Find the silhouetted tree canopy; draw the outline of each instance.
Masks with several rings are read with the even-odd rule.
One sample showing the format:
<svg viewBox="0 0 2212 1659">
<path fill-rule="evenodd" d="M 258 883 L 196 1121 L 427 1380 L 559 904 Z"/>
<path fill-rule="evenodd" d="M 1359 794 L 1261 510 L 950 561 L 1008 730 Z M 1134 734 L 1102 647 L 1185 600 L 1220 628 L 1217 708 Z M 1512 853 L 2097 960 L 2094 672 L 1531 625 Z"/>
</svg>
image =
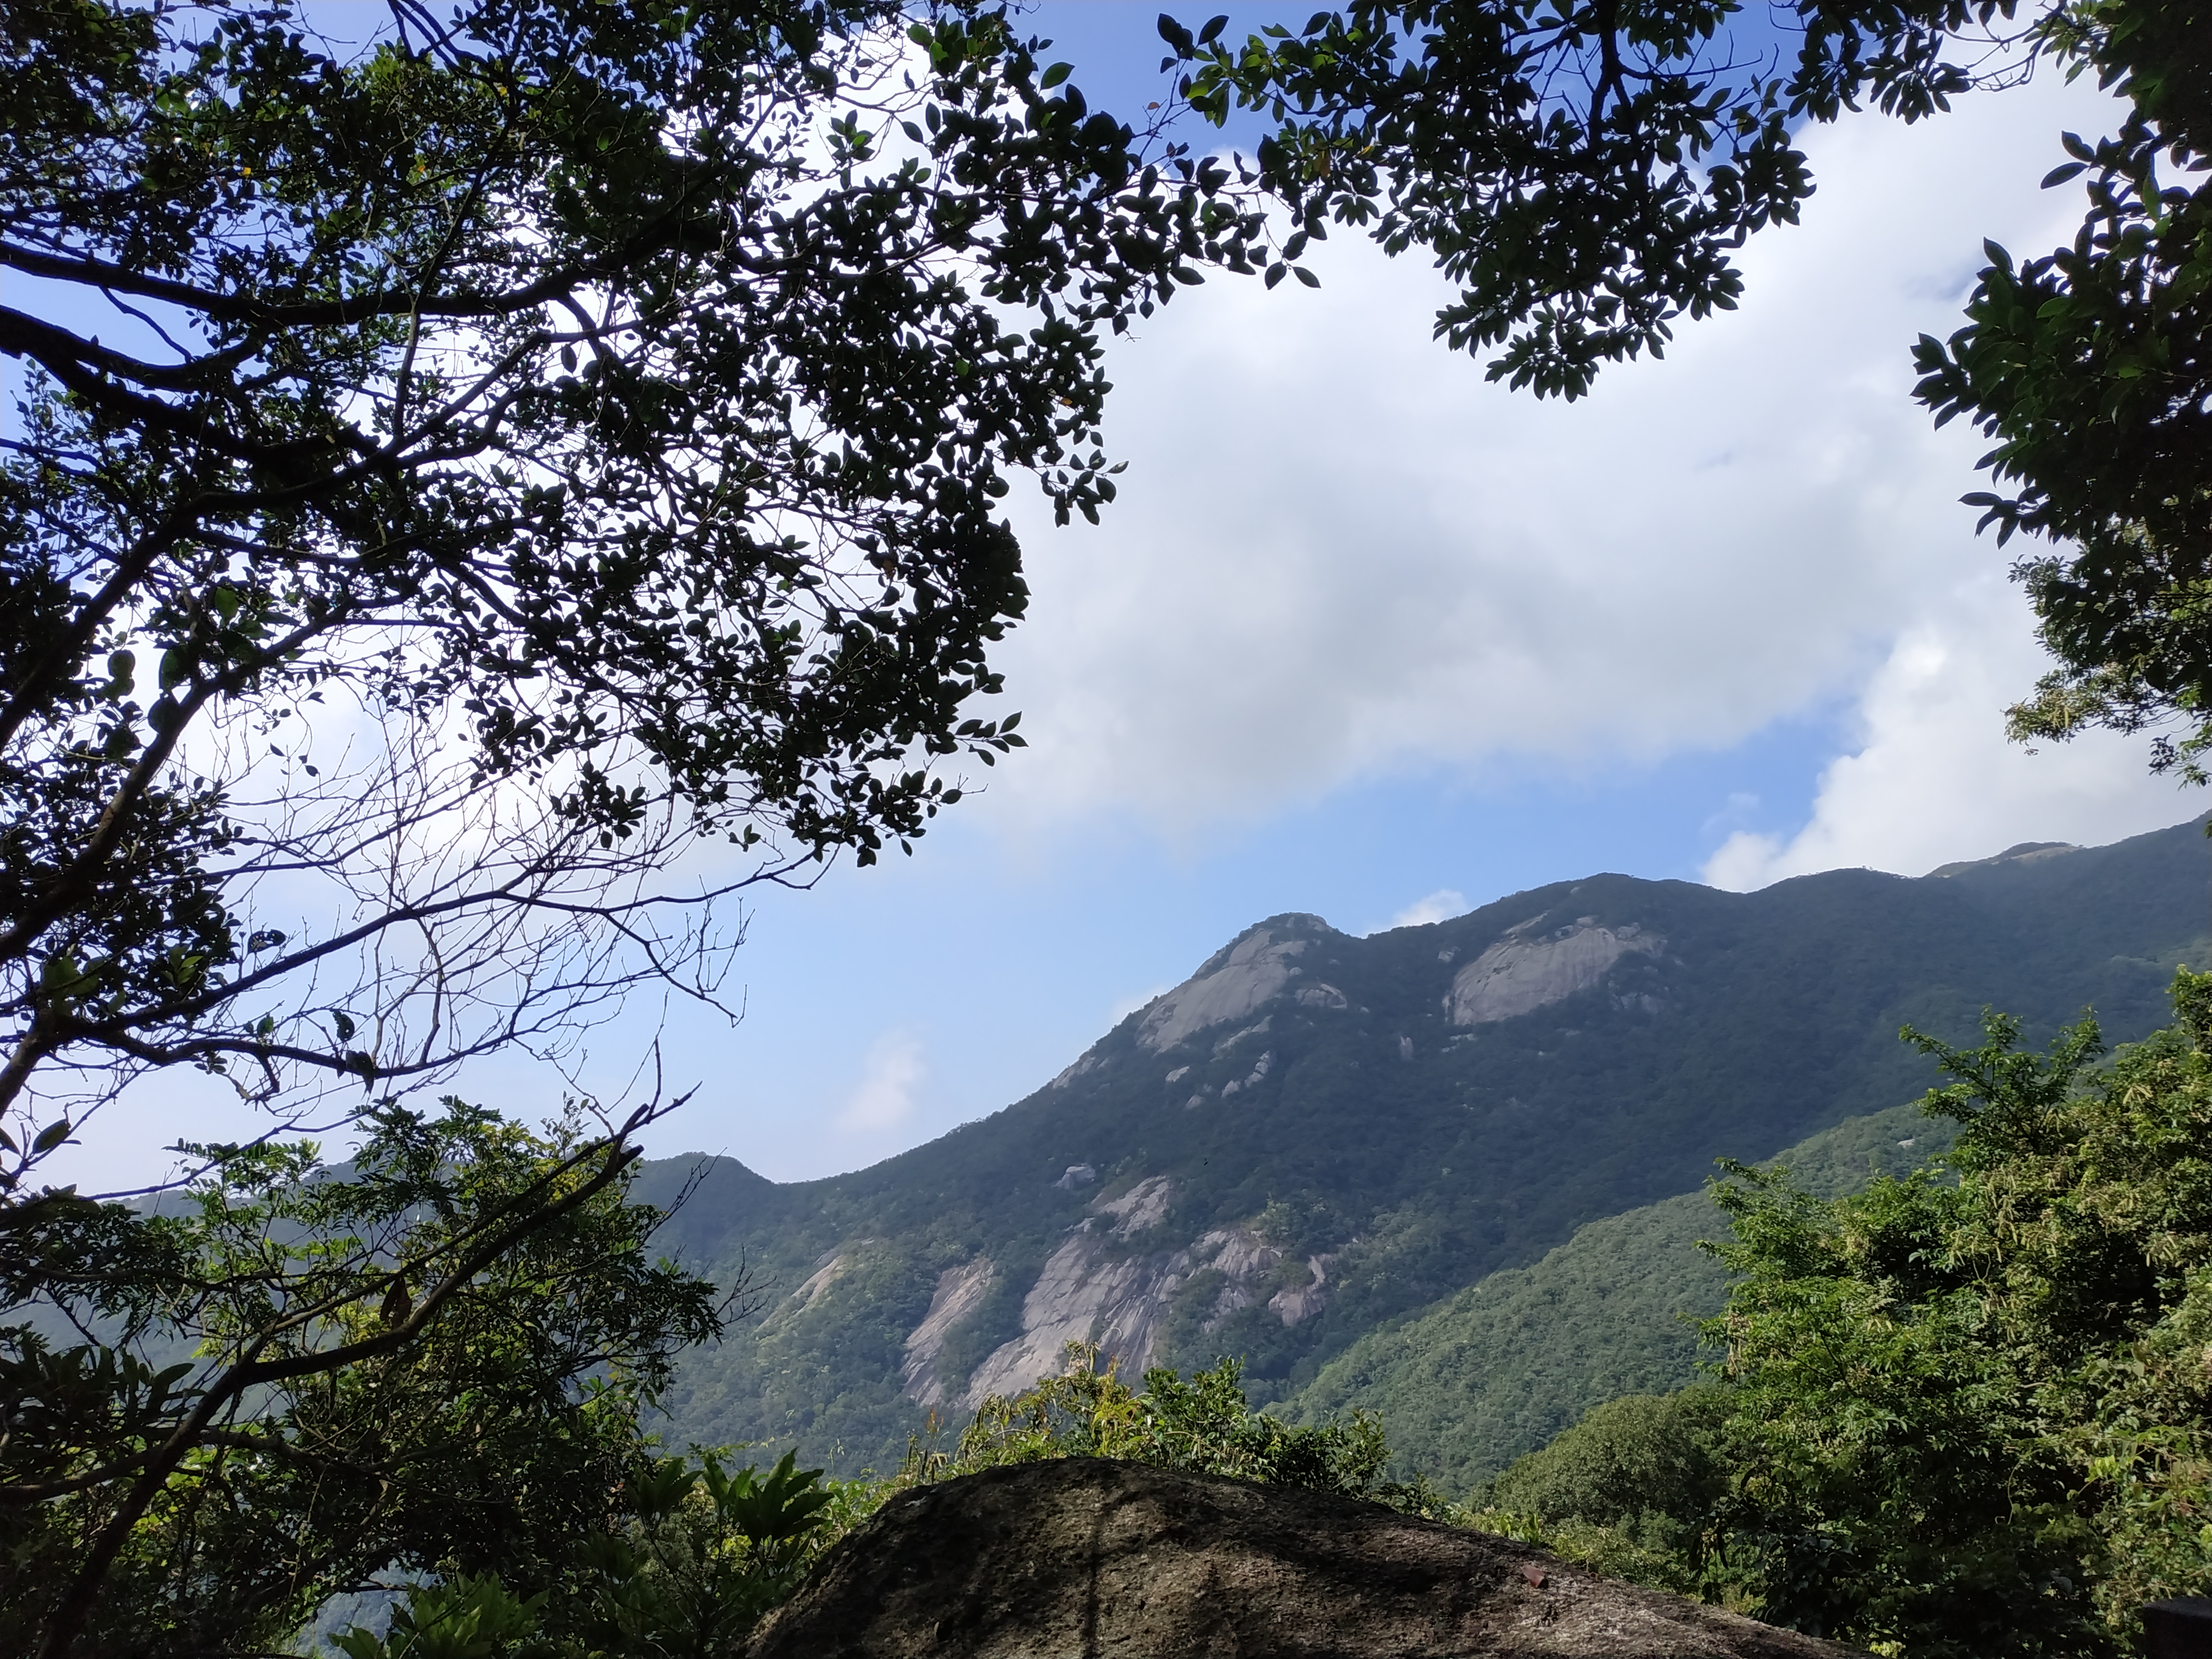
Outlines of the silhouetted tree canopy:
<svg viewBox="0 0 2212 1659">
<path fill-rule="evenodd" d="M 94 1099 L 137 1068 L 189 1061 L 270 1099 L 313 1075 L 370 1084 L 428 1076 L 502 1043 L 561 1053 L 580 1024 L 641 975 L 712 999 L 720 946 L 707 900 L 847 848 L 866 863 L 958 796 L 938 763 L 1018 746 L 1015 722 L 972 711 L 1000 685 L 988 653 L 1027 601 L 1005 497 L 1028 474 L 1065 519 L 1111 499 L 1099 344 L 1213 260 L 1240 267 L 1259 221 L 1216 199 L 1227 179 L 1096 112 L 994 6 L 793 0 L 490 0 L 305 12 L 284 1 L 33 0 L 0 17 L 0 70 L 15 90 L 0 147 L 0 349 L 23 367 L 16 416 L 0 453 L 0 1095 L 21 1170 L 60 1118 L 25 1093 L 42 1067 Z M 727 842 L 687 880 L 668 873 L 685 848 Z"/>
</svg>

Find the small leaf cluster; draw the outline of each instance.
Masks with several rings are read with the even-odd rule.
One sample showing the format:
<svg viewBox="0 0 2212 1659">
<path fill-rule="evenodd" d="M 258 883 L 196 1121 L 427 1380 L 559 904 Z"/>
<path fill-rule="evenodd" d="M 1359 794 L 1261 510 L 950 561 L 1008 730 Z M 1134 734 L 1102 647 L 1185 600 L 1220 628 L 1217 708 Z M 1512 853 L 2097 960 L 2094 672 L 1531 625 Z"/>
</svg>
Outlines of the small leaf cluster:
<svg viewBox="0 0 2212 1659">
<path fill-rule="evenodd" d="M 623 1200 L 634 1151 L 621 1137 L 587 1136 L 574 1115 L 536 1133 L 455 1100 L 435 1114 L 381 1108 L 350 1163 L 333 1168 L 310 1143 L 203 1146 L 205 1174 L 152 1212 L 50 1190 L 3 1212 L 9 1249 L 0 1251 L 0 1410 L 8 1426 L 0 1506 L 0 1644 L 11 1652 L 61 1654 L 121 1640 L 148 1654 L 272 1649 L 333 1594 L 372 1587 L 388 1573 L 498 1571 L 523 1585 L 569 1559 L 571 1540 L 616 1514 L 619 1494 L 647 1462 L 638 1419 L 682 1349 L 720 1330 L 726 1298 L 648 1251 L 659 1212 Z"/>
<path fill-rule="evenodd" d="M 755 1465 L 731 1470 L 709 1452 L 695 1459 L 662 1458 L 641 1466 L 624 1486 L 617 1511 L 605 1526 L 574 1539 L 568 1559 L 550 1581 L 526 1595 L 516 1592 L 495 1573 L 453 1572 L 410 1589 L 382 1633 L 356 1626 L 335 1635 L 335 1645 L 350 1659 L 708 1659 L 738 1653 L 751 1626 L 792 1593 L 816 1559 L 872 1505 L 861 1483 L 823 1483 L 820 1470 L 799 1470 L 790 1452 L 765 1474 Z"/>
<path fill-rule="evenodd" d="M 1115 1458 L 1229 1478 L 1377 1498 L 1401 1493 L 1380 1480 L 1390 1455 L 1382 1424 L 1371 1413 L 1354 1412 L 1348 1420 L 1297 1426 L 1251 1409 L 1241 1386 L 1241 1362 L 1230 1358 L 1184 1380 L 1172 1370 L 1157 1366 L 1146 1371 L 1142 1393 L 1129 1389 L 1110 1359 L 1102 1365 L 1096 1346 L 1070 1343 L 1063 1371 L 1017 1396 L 986 1400 L 950 1455 L 916 1440 L 910 1448 L 901 1482 L 951 1477 L 1001 1465 L 1069 1456 Z"/>
</svg>

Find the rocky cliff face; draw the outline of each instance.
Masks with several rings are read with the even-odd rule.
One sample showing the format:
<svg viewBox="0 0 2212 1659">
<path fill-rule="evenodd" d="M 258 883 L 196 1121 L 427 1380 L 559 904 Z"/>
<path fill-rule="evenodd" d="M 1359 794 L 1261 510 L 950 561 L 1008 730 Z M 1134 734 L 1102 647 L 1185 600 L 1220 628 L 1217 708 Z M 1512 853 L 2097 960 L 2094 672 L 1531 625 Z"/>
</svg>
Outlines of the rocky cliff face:
<svg viewBox="0 0 2212 1659">
<path fill-rule="evenodd" d="M 1201 1273 L 1208 1275 L 1198 1330 L 1209 1333 L 1237 1312 L 1262 1303 L 1287 1328 L 1320 1314 L 1328 1303 L 1340 1251 L 1306 1254 L 1304 1275 L 1279 1272 L 1285 1251 L 1245 1225 L 1210 1228 L 1171 1243 L 1159 1238 L 1176 1191 L 1170 1176 L 1151 1175 L 1110 1199 L 1099 1199 L 1047 1260 L 1022 1300 L 1021 1334 L 992 1351 L 954 1393 L 939 1375 L 939 1359 L 951 1333 L 979 1304 L 998 1270 L 986 1259 L 943 1272 L 927 1314 L 907 1340 L 902 1391 L 918 1405 L 974 1407 L 993 1395 L 1012 1395 L 1059 1369 L 1068 1343 L 1095 1343 L 1133 1377 L 1157 1358 L 1168 1314 Z M 1193 1112 L 1261 1087 L 1275 1066 L 1275 1050 L 1267 1044 L 1279 1009 L 1346 1012 L 1350 1000 L 1303 959 L 1342 937 L 1316 915 L 1285 915 L 1251 928 L 1206 962 L 1187 981 L 1140 1011 L 1133 1046 L 1141 1056 L 1198 1052 L 1165 1073 L 1164 1087 L 1173 1093 L 1199 1069 L 1199 1055 L 1234 1061 L 1235 1074 L 1191 1090 L 1182 1106 Z M 1450 977 L 1443 1003 L 1455 1026 L 1486 1025 L 1528 1013 L 1603 984 L 1626 956 L 1662 957 L 1666 939 L 1632 921 L 1608 926 L 1589 915 L 1547 928 L 1543 915 L 1512 927 Z M 1051 1086 L 1063 1090 L 1115 1061 L 1102 1044 L 1063 1073 Z M 1091 1165 L 1070 1166 L 1053 1186 L 1072 1191 L 1096 1176 Z M 1401 1059 L 1413 1058 L 1413 1039 L 1399 1037 Z"/>
<path fill-rule="evenodd" d="M 1317 1492 L 1262 1486 L 1097 1460 L 1066 1460 L 1004 1468 L 903 1493 L 830 1553 L 797 1596 L 756 1633 L 750 1659 L 1197 1659 L 1200 1656 L 1264 1655 L 1272 1659 L 1850 1659 L 1854 1650 L 1599 1577 L 1509 1540 L 1411 1519 L 1376 1506 Z"/>
<path fill-rule="evenodd" d="M 955 1402 L 971 1411 L 992 1395 L 1012 1395 L 1060 1369 L 1068 1343 L 1094 1343 L 1133 1378 L 1158 1357 L 1161 1328 L 1170 1308 L 1201 1273 L 1208 1275 L 1200 1328 L 1211 1329 L 1231 1315 L 1264 1299 L 1285 1326 L 1294 1325 L 1325 1307 L 1334 1255 L 1310 1258 L 1306 1283 L 1274 1288 L 1285 1253 L 1246 1227 L 1212 1229 L 1180 1247 L 1157 1247 L 1176 1193 L 1169 1176 L 1142 1179 L 1116 1197 L 1100 1199 L 1049 1258 L 1023 1300 L 1021 1335 L 997 1347 L 975 1369 Z M 982 1261 L 944 1273 L 928 1316 L 908 1340 L 907 1396 L 927 1407 L 947 1399 L 936 1370 L 937 1356 L 966 1311 L 975 1305 L 995 1270 Z M 1137 1240 L 1151 1240 L 1156 1248 L 1133 1248 Z"/>
<path fill-rule="evenodd" d="M 1584 916 L 1547 933 L 1529 936 L 1541 917 L 1513 928 L 1456 974 L 1445 1002 L 1454 1025 L 1488 1024 L 1531 1012 L 1600 984 L 1625 955 L 1635 952 L 1656 958 L 1664 953 L 1665 939 L 1631 921 L 1616 928 L 1601 926 L 1595 916 Z"/>
</svg>

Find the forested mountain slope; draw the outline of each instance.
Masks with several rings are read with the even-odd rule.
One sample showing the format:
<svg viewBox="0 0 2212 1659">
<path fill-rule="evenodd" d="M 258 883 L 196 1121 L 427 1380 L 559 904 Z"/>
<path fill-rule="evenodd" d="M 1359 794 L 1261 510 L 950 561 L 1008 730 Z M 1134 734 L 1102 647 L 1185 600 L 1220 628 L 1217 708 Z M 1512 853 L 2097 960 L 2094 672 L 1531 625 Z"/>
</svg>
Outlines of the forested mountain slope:
<svg viewBox="0 0 2212 1659">
<path fill-rule="evenodd" d="M 1698 1242 L 1724 1236 L 1726 1219 L 1702 1189 L 1590 1223 L 1535 1264 L 1492 1274 L 1405 1320 L 1390 1322 L 1361 1337 L 1282 1405 L 1292 1421 L 1322 1421 L 1361 1407 L 1378 1413 L 1388 1427 L 1398 1475 L 1425 1474 L 1457 1498 L 1575 1422 L 1590 1407 L 1629 1393 L 1668 1393 L 1693 1381 L 1701 1355 L 1692 1320 L 1717 1314 L 1726 1299 L 1727 1273 Z M 1903 1105 L 1844 1122 L 1777 1155 L 1798 1186 L 1826 1197 L 1858 1189 L 1875 1174 L 1901 1174 L 1949 1147 L 1957 1126 Z"/>
<path fill-rule="evenodd" d="M 669 1401 L 672 1439 L 793 1441 L 846 1468 L 890 1460 L 932 1407 L 955 1419 L 985 1392 L 1017 1389 L 1051 1365 L 1065 1340 L 1095 1337 L 1131 1366 L 1245 1355 L 1257 1398 L 1290 1395 L 1367 1332 L 1565 1243 L 1581 1225 L 1695 1189 L 1721 1155 L 1761 1160 L 1826 1128 L 1917 1097 L 1932 1068 L 1895 1039 L 1903 1021 L 1962 1039 L 1985 1004 L 2012 1010 L 2043 1032 L 2093 1004 L 2116 1041 L 2163 1023 L 2163 990 L 2176 960 L 2207 957 L 2209 853 L 2200 828 L 2189 824 L 2100 849 L 2027 849 L 1915 881 L 1858 870 L 1800 878 L 1750 895 L 1606 874 L 1516 895 L 1449 921 L 1355 939 L 1308 915 L 1271 917 L 1232 940 L 1178 988 L 1122 1021 L 1051 1083 L 1017 1104 L 866 1171 L 780 1187 L 726 1159 L 672 1158 L 647 1167 L 639 1195 L 659 1200 L 697 1183 L 665 1237 L 684 1259 L 731 1274 L 742 1264 L 769 1294 L 765 1311 L 717 1350 L 694 1357 Z"/>
</svg>

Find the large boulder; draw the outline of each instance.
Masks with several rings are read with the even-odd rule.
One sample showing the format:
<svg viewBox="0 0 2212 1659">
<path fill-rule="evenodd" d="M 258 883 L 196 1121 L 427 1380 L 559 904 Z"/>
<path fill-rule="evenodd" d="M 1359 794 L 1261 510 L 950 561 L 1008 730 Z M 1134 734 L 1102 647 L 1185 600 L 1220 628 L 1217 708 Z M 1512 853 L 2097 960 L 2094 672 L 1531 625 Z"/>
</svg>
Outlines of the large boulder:
<svg viewBox="0 0 2212 1659">
<path fill-rule="evenodd" d="M 759 1629 L 747 1659 L 1200 1659 L 1201 1656 L 1268 1656 L 1270 1659 L 1479 1659 L 1480 1656 L 1553 1656 L 1567 1659 L 1842 1659 L 1852 1650 L 1663 1594 L 1606 1579 L 1512 1540 L 1429 1522 L 1342 1497 L 1176 1473 L 1127 1462 L 1081 1459 L 1017 1465 L 903 1492 L 830 1552 L 795 1598 Z"/>
</svg>

